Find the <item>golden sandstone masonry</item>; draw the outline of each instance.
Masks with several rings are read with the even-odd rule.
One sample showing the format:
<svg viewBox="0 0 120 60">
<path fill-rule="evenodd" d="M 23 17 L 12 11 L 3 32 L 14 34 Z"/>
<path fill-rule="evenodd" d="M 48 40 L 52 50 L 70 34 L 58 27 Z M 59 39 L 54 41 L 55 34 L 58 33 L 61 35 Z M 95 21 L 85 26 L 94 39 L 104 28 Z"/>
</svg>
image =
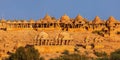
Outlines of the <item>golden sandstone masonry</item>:
<svg viewBox="0 0 120 60">
<path fill-rule="evenodd" d="M 0 29 L 3 30 L 47 30 L 45 31 L 49 30 L 47 31 L 52 30 L 57 30 L 72 31 L 89 31 L 102 30 L 106 30 L 104 31 L 110 35 L 113 33 L 111 32 L 115 32 L 120 30 L 119 28 L 120 26 L 120 22 L 117 20 L 112 16 L 109 17 L 108 20 L 102 20 L 97 16 L 93 19 L 95 20 L 89 21 L 85 18 L 83 18 L 83 17 L 79 15 L 74 18 L 69 18 L 69 16 L 65 15 L 67 14 L 63 15 L 60 19 L 54 19 L 56 18 L 49 16 L 47 13 L 46 16 L 42 19 L 36 21 L 32 19 L 28 21 L 24 20 L 9 20 L 1 19 L 0 22 L 1 22 L 0 25 Z"/>
<path fill-rule="evenodd" d="M 46 14 L 47 15 L 43 18 L 39 20 L 35 20 L 31 19 L 29 21 L 25 20 L 6 20 L 2 18 L 0 21 L 0 57 L 4 57 L 8 56 L 7 52 L 15 52 L 16 49 L 21 46 L 30 45 L 34 45 L 36 49 L 38 49 L 40 53 L 44 54 L 53 53 L 60 53 L 64 51 L 65 50 L 67 50 L 71 52 L 74 52 L 74 48 L 75 50 L 77 48 L 80 52 L 84 54 L 87 50 L 88 53 L 92 53 L 95 51 L 104 51 L 108 53 L 108 54 L 113 51 L 119 48 L 120 48 L 119 44 L 120 40 L 119 36 L 120 32 L 120 22 L 117 20 L 112 16 L 111 16 L 106 20 L 101 20 L 99 16 L 97 16 L 93 19 L 95 20 L 87 20 L 87 19 L 82 17 L 82 16 L 78 14 L 75 18 L 71 18 L 65 14 L 66 15 L 61 16 L 61 18 L 59 19 L 57 19 Z"/>
</svg>

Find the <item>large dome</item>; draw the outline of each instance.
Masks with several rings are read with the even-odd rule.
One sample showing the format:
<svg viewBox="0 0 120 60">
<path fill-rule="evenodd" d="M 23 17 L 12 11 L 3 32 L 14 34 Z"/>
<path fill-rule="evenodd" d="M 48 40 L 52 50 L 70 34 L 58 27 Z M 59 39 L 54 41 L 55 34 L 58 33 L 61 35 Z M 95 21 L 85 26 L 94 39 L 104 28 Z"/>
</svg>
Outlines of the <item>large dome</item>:
<svg viewBox="0 0 120 60">
<path fill-rule="evenodd" d="M 44 32 L 40 32 L 38 35 L 39 40 L 40 38 L 44 38 L 44 39 L 48 38 L 48 34 L 47 33 L 43 31 Z"/>
</svg>

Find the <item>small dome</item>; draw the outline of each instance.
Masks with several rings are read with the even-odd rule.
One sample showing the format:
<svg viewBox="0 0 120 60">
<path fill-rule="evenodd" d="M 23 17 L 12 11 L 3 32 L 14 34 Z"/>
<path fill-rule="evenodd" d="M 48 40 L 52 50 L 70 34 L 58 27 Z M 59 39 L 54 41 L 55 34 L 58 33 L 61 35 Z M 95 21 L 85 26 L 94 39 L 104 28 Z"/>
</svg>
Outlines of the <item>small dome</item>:
<svg viewBox="0 0 120 60">
<path fill-rule="evenodd" d="M 78 14 L 75 19 L 75 21 L 74 19 L 75 24 L 83 24 L 87 21 L 84 20 L 86 19 L 84 18 L 79 14 Z"/>
<path fill-rule="evenodd" d="M 58 38 L 69 39 L 71 38 L 70 34 L 67 32 L 64 31 L 62 32 L 58 35 Z"/>
<path fill-rule="evenodd" d="M 51 15 L 50 17 L 47 13 L 43 19 L 44 20 L 51 20 Z"/>
<path fill-rule="evenodd" d="M 19 20 L 17 20 L 17 23 L 21 23 L 21 21 Z"/>
<path fill-rule="evenodd" d="M 32 19 L 30 19 L 29 21 L 30 23 L 34 23 L 36 22 Z"/>
<path fill-rule="evenodd" d="M 36 23 L 41 23 L 41 20 L 37 20 Z"/>
<path fill-rule="evenodd" d="M 100 20 L 99 16 L 96 16 L 94 20 L 92 22 L 93 24 L 97 24 L 102 23 L 101 18 Z"/>
<path fill-rule="evenodd" d="M 0 22 L 2 22 L 3 23 L 7 21 L 3 18 L 0 20 Z"/>
<path fill-rule="evenodd" d="M 15 20 L 13 20 L 12 23 L 17 23 L 17 21 Z"/>
<path fill-rule="evenodd" d="M 11 23 L 11 20 L 7 20 L 7 23 Z"/>
<path fill-rule="evenodd" d="M 78 14 L 75 19 L 77 21 L 85 19 L 79 14 Z"/>
<path fill-rule="evenodd" d="M 23 23 L 29 23 L 25 20 L 22 20 Z"/>
<path fill-rule="evenodd" d="M 60 19 L 61 22 L 64 23 L 70 21 L 69 15 L 68 17 L 65 13 Z"/>
<path fill-rule="evenodd" d="M 43 22 L 46 23 L 46 22 L 49 23 L 55 23 L 55 20 L 52 20 L 51 15 L 50 17 L 47 13 L 46 15 L 43 19 Z"/>
<path fill-rule="evenodd" d="M 118 21 L 112 16 L 110 16 L 106 22 L 109 23 L 116 23 Z"/>
<path fill-rule="evenodd" d="M 48 34 L 47 33 L 43 31 L 44 32 L 42 32 L 38 34 L 38 38 L 44 38 L 44 39 L 48 38 Z"/>
</svg>

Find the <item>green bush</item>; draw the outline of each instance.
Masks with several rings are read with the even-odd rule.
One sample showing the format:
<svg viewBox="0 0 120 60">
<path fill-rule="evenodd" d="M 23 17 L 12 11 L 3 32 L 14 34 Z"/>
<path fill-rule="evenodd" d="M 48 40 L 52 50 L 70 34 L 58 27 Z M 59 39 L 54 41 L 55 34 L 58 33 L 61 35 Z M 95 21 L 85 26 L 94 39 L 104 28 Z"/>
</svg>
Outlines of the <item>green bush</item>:
<svg viewBox="0 0 120 60">
<path fill-rule="evenodd" d="M 106 55 L 105 57 L 97 58 L 94 60 L 109 60 L 109 59 Z"/>
<path fill-rule="evenodd" d="M 50 59 L 51 60 L 88 60 L 89 58 L 83 55 L 75 54 L 70 54 L 68 55 L 63 55 L 59 57 Z"/>
<path fill-rule="evenodd" d="M 103 52 L 94 52 L 95 55 L 99 57 L 102 57 L 107 56 L 107 53 Z"/>
<path fill-rule="evenodd" d="M 110 58 L 112 60 L 120 60 L 120 49 L 116 50 L 116 51 L 111 53 Z"/>
<path fill-rule="evenodd" d="M 62 51 L 62 54 L 68 55 L 69 53 L 68 49 L 67 51 L 66 49 L 63 53 Z"/>
<path fill-rule="evenodd" d="M 44 58 L 41 59 L 40 55 L 38 51 L 38 50 L 35 49 L 34 46 L 28 46 L 24 47 L 19 47 L 16 51 L 15 53 L 11 53 L 9 58 L 7 59 L 10 60 L 44 60 Z"/>
</svg>

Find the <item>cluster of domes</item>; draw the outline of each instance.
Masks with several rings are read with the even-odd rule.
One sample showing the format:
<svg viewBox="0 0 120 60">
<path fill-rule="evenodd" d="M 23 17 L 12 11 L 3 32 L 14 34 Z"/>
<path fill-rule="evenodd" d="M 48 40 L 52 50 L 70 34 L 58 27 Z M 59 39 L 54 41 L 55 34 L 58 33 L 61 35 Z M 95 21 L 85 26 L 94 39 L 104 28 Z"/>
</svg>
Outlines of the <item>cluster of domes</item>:
<svg viewBox="0 0 120 60">
<path fill-rule="evenodd" d="M 6 20 L 2 18 L 0 21 L 2 23 L 7 22 L 8 23 L 12 23 L 10 22 L 15 23 L 62 23 L 69 24 L 73 23 L 77 24 L 81 23 L 79 24 L 83 24 L 87 22 L 94 24 L 105 23 L 116 23 L 120 22 L 118 21 L 112 16 L 109 17 L 108 20 L 105 21 L 101 20 L 99 16 L 96 16 L 93 21 L 89 22 L 91 21 L 87 21 L 87 19 L 82 17 L 79 13 L 74 19 L 72 19 L 68 16 L 65 14 L 62 16 L 61 17 L 61 18 L 57 20 L 57 19 L 54 18 L 53 20 L 53 17 L 52 17 L 47 14 L 46 14 L 44 18 L 36 21 L 32 19 L 28 20 L 30 21 L 24 20 Z"/>
</svg>

